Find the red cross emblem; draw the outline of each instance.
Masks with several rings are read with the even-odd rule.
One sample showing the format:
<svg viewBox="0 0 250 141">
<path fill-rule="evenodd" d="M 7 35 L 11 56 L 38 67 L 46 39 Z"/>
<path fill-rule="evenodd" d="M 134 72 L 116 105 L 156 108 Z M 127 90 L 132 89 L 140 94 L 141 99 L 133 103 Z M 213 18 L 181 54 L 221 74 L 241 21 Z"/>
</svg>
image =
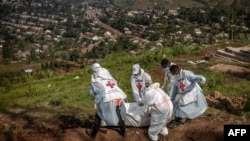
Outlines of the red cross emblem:
<svg viewBox="0 0 250 141">
<path fill-rule="evenodd" d="M 139 90 L 141 90 L 142 86 L 140 82 L 138 82 L 137 85 L 136 85 Z"/>
<path fill-rule="evenodd" d="M 108 87 L 113 88 L 115 84 L 116 83 L 111 83 L 109 80 L 106 85 L 106 86 L 110 86 Z"/>
<path fill-rule="evenodd" d="M 184 90 L 186 87 L 185 83 L 182 82 L 182 80 L 179 84 L 179 86 L 182 92 L 183 90 L 184 92 Z"/>
</svg>

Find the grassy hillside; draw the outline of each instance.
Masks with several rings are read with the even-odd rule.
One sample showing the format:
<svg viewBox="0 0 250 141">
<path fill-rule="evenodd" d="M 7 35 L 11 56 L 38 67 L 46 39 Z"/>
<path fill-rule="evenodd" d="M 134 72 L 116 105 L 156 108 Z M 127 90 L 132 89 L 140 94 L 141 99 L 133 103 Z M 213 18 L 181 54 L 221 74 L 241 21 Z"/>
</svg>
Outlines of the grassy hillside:
<svg viewBox="0 0 250 141">
<path fill-rule="evenodd" d="M 93 114 L 94 109 L 92 96 L 91 98 L 89 94 L 90 80 L 92 72 L 89 65 L 82 69 L 68 74 L 60 74 L 50 71 L 46 71 L 29 74 L 23 74 L 16 76 L 11 76 L 7 78 L 2 77 L 2 82 L 0 86 L 0 112 L 9 112 L 13 109 L 26 109 L 30 110 L 35 109 L 41 111 L 61 113 L 74 113 L 79 114 L 83 117 Z M 102 66 L 108 69 L 111 73 L 118 81 L 120 86 L 126 93 L 128 97 L 126 102 L 132 102 L 133 98 L 132 97 L 130 82 L 131 68 L 134 63 L 140 63 L 143 68 L 152 75 L 154 81 L 162 83 L 163 77 L 164 77 L 162 68 L 160 66 L 160 61 L 164 55 L 165 56 L 179 64 L 186 69 L 190 69 L 197 73 L 203 74 L 207 79 L 207 83 L 202 86 L 206 95 L 212 94 L 216 90 L 220 91 L 222 94 L 232 96 L 241 96 L 249 93 L 250 91 L 249 84 L 250 86 L 250 81 L 243 79 L 235 83 L 230 81 L 231 77 L 230 74 L 209 71 L 208 67 L 216 63 L 212 61 L 195 67 L 187 64 L 187 60 L 198 59 L 191 52 L 198 50 L 200 48 L 194 47 L 185 47 L 181 46 L 174 48 L 164 48 L 152 51 L 148 51 L 140 55 L 133 56 L 126 53 L 127 52 L 114 53 L 99 61 Z M 184 57 L 179 55 L 185 55 L 185 59 Z M 5 75 L 2 72 L 1 75 Z"/>
</svg>

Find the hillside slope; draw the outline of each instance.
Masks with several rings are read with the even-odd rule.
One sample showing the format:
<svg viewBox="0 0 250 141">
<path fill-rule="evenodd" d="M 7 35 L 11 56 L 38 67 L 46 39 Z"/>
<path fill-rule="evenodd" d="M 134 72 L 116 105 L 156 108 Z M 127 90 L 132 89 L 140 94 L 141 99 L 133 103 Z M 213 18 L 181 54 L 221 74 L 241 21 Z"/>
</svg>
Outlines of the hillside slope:
<svg viewBox="0 0 250 141">
<path fill-rule="evenodd" d="M 90 138 L 85 132 L 86 129 L 91 127 L 93 123 L 93 117 L 89 117 L 89 119 L 83 122 L 73 114 L 56 112 L 54 113 L 47 113 L 44 111 L 40 111 L 39 108 L 29 109 L 16 108 L 6 113 L 0 114 L 0 141 L 42 141 L 40 140 L 49 141 L 74 141 L 78 140 L 83 141 L 136 141 L 149 141 L 146 134 L 147 128 L 140 128 L 126 127 L 126 137 L 120 136 L 117 131 L 117 128 L 107 127 L 102 127 L 95 138 Z M 185 141 L 219 141 L 223 140 L 224 125 L 229 124 L 250 124 L 250 117 L 234 112 L 244 110 L 244 105 L 248 104 L 248 108 L 245 110 L 249 109 L 249 97 L 248 99 L 242 96 L 233 97 L 225 96 L 217 92 L 206 95 L 209 107 L 205 113 L 188 124 L 184 124 L 174 129 L 169 129 L 169 135 L 165 137 L 160 136 L 160 141 L 176 141 L 180 140 Z M 194 66 L 186 62 L 190 59 L 197 60 L 204 59 L 205 56 L 208 61 L 215 62 L 215 64 L 226 63 L 228 62 L 215 57 L 213 55 L 219 47 L 214 48 L 209 48 L 189 54 L 185 54 L 172 60 L 184 68 L 190 68 L 197 73 L 206 73 L 201 70 L 199 65 Z M 150 74 L 155 78 L 159 76 L 163 78 L 163 73 L 159 73 L 161 69 L 160 66 L 155 66 L 149 70 Z M 245 81 L 246 78 L 239 77 L 236 75 L 229 75 L 231 82 L 229 83 L 240 83 L 241 81 Z M 249 83 L 249 80 L 245 82 Z"/>
<path fill-rule="evenodd" d="M 181 1 L 179 0 L 170 0 L 172 1 L 164 0 L 131 0 L 123 0 L 123 2 L 119 1 L 121 0 L 117 1 L 115 0 L 114 4 L 122 8 L 128 9 L 127 8 L 134 10 L 144 10 L 154 6 L 157 7 L 159 6 L 164 7 L 168 9 L 175 9 L 179 7 L 198 7 L 205 6 L 201 3 L 196 1 L 190 0 Z"/>
<path fill-rule="evenodd" d="M 190 8 L 195 7 L 202 7 L 210 5 L 216 6 L 226 5 L 228 6 L 233 4 L 234 3 L 238 6 L 249 8 L 250 4 L 250 2 L 247 0 L 114 0 L 113 4 L 114 3 L 117 6 L 125 9 L 140 10 L 144 10 L 154 6 L 157 7 L 163 7 L 167 9 L 174 9 L 182 7 Z"/>
</svg>

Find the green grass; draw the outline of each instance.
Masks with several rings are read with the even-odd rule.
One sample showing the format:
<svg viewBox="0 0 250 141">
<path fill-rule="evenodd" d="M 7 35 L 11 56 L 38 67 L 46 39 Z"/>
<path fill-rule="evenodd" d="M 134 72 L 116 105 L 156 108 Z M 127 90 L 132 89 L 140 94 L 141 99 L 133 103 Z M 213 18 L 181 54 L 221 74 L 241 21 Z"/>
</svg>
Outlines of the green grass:
<svg viewBox="0 0 250 141">
<path fill-rule="evenodd" d="M 249 85 L 250 85 L 250 81 L 245 79 L 240 80 L 242 81 L 233 82 L 230 79 L 231 74 L 216 72 L 208 72 L 203 75 L 206 76 L 207 80 L 205 81 L 208 82 L 204 85 L 202 85 L 203 89 L 204 90 L 206 95 L 212 94 L 216 91 L 218 91 L 222 93 L 223 95 L 228 96 L 243 96 L 249 94 L 250 90 Z"/>
<path fill-rule="evenodd" d="M 91 98 L 88 93 L 88 89 L 90 85 L 90 73 L 83 73 L 83 70 L 70 74 L 64 75 L 55 76 L 57 77 L 50 79 L 34 80 L 30 80 L 30 81 L 20 85 L 15 85 L 7 92 L 3 91 L 0 93 L 0 97 L 1 101 L 0 106 L 1 111 L 8 111 L 12 108 L 22 108 L 33 109 L 35 108 L 47 110 L 60 109 L 61 112 L 67 112 L 71 111 L 75 109 L 81 110 L 90 113 L 93 106 L 93 102 Z M 77 76 L 81 77 L 78 79 L 73 79 Z"/>
<path fill-rule="evenodd" d="M 51 75 L 51 72 L 43 72 L 43 74 L 39 74 L 40 77 L 30 75 L 28 81 L 11 82 L 11 85 L 7 85 L 8 89 L 4 86 L 0 86 L 0 112 L 9 112 L 12 108 L 34 109 L 51 112 L 55 112 L 61 114 L 70 113 L 87 116 L 94 114 L 93 98 L 89 94 L 89 90 L 92 71 L 89 64 L 82 69 L 65 75 L 55 74 Z M 99 61 L 99 63 L 110 71 L 114 78 L 116 78 L 121 88 L 124 90 L 128 97 L 126 102 L 132 102 L 133 100 L 130 82 L 133 63 L 140 63 L 142 67 L 147 71 L 151 70 L 159 66 L 161 58 L 165 56 L 170 59 L 174 59 L 177 56 L 188 53 L 197 49 L 192 47 L 189 49 L 181 49 L 163 48 L 153 51 L 147 51 L 140 55 L 129 55 L 124 52 L 114 53 Z M 249 95 L 250 91 L 249 84 L 250 86 L 250 81 L 244 79 L 236 83 L 230 80 L 231 75 L 226 73 L 212 72 L 207 68 L 215 63 L 211 62 L 209 63 L 200 65 L 196 67 L 189 66 L 187 68 L 203 74 L 207 79 L 207 83 L 201 86 L 203 89 L 206 95 L 212 94 L 214 91 L 218 91 L 224 95 L 229 96 L 236 96 Z M 157 79 L 154 80 L 162 83 L 162 81 L 164 76 L 159 76 L 159 73 L 155 73 L 151 76 Z M 184 62 L 192 58 L 192 54 L 189 58 L 185 58 Z M 80 79 L 73 79 L 78 75 Z M 247 110 L 242 112 L 248 113 Z M 47 76 L 46 73 L 50 73 Z M 163 71 L 162 69 L 158 71 Z"/>
</svg>

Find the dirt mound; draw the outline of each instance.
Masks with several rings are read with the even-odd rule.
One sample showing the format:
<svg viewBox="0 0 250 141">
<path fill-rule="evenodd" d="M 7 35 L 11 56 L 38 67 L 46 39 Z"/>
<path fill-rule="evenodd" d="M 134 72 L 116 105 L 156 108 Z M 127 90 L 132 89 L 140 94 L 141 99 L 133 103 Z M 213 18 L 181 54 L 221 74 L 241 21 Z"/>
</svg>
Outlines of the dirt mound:
<svg viewBox="0 0 250 141">
<path fill-rule="evenodd" d="M 234 65 L 224 64 L 220 64 L 222 63 L 218 64 L 217 64 L 213 66 L 209 67 L 209 69 L 213 71 L 217 71 L 221 72 L 230 73 L 242 78 L 244 78 L 250 80 L 250 69 L 243 67 Z"/>
<path fill-rule="evenodd" d="M 16 109 L 13 111 L 9 111 L 9 113 L 0 113 L 0 141 L 140 141 L 149 141 L 146 133 L 148 128 L 142 128 L 126 127 L 126 137 L 120 136 L 117 128 L 111 127 L 102 127 L 95 138 L 89 137 L 85 132 L 87 128 L 90 128 L 93 123 L 93 117 L 91 117 L 87 120 L 83 121 L 71 115 L 63 115 L 57 116 L 58 113 L 53 113 L 41 112 L 37 109 L 33 110 Z M 203 115 L 195 119 L 190 123 L 185 124 L 173 129 L 169 129 L 169 133 L 167 137 L 160 136 L 158 141 L 220 141 L 224 140 L 224 125 L 229 124 L 239 124 L 250 125 L 250 118 L 237 114 L 231 111 L 240 111 L 250 104 L 246 97 L 232 97 L 224 96 L 218 92 L 214 92 L 213 94 L 206 96 L 209 108 Z M 247 75 L 250 80 L 249 70 L 243 69 L 238 66 L 234 66 L 225 64 L 218 64 L 209 68 L 214 71 L 220 71 L 230 73 L 235 73 L 237 77 L 230 78 L 230 81 L 240 82 L 239 76 L 243 76 L 240 78 L 246 78 Z M 215 58 L 211 55 L 215 52 L 217 48 L 210 48 L 192 55 L 199 59 L 213 60 Z M 188 54 L 172 61 L 182 66 L 191 65 L 186 62 Z M 162 71 L 158 72 L 163 68 L 159 66 L 154 68 L 151 72 L 154 78 L 158 75 L 161 79 L 164 75 Z M 213 108 L 221 110 L 219 113 L 213 113 Z"/>
<path fill-rule="evenodd" d="M 137 140 L 144 141 L 149 141 L 146 133 L 148 128 L 142 128 L 126 127 L 126 137 L 120 136 L 118 132 L 117 133 L 117 128 L 109 127 L 102 127 L 95 138 L 91 138 L 85 133 L 86 129 L 85 127 L 78 127 L 67 129 L 61 129 L 59 125 L 55 124 L 50 126 L 42 126 L 34 128 L 26 129 L 18 129 L 14 127 L 7 131 L 1 132 L 0 137 L 0 141 L 59 141 L 57 140 L 64 141 L 139 141 Z M 169 129 L 169 135 L 165 137 L 161 136 L 159 137 L 159 141 L 175 141 L 179 140 L 186 141 L 219 141 L 223 140 L 223 133 L 225 124 L 250 124 L 249 120 L 242 117 L 238 117 L 233 115 L 204 115 L 195 119 L 191 123 L 183 124 L 178 127 L 173 129 Z"/>
<path fill-rule="evenodd" d="M 223 96 L 220 92 L 216 91 L 214 93 L 208 96 L 206 96 L 207 101 L 209 106 L 216 108 L 222 109 L 221 108 L 226 110 L 229 111 L 233 111 L 240 110 L 244 109 L 248 101 L 246 97 L 233 97 Z"/>
<path fill-rule="evenodd" d="M 39 115 L 43 115 L 34 111 L 30 111 L 24 112 L 21 110 L 17 110 L 15 114 L 0 114 L 0 141 L 59 141 L 115 141 L 149 141 L 146 134 L 148 127 L 142 128 L 126 127 L 126 136 L 124 137 L 119 134 L 117 127 L 102 127 L 95 138 L 91 138 L 85 133 L 86 129 L 91 127 L 93 124 L 93 120 L 91 116 L 87 121 L 83 121 L 71 115 L 64 115 L 56 116 L 52 115 L 36 116 Z M 201 116 L 195 119 L 190 123 L 186 123 L 178 127 L 173 129 L 169 129 L 169 135 L 164 137 L 162 136 L 159 137 L 159 141 L 176 141 L 180 140 L 185 141 L 219 141 L 223 140 L 224 130 L 224 124 L 250 124 L 250 119 L 243 116 L 236 116 L 232 114 L 228 114 L 231 112 L 224 112 L 226 113 L 213 114 L 205 113 Z M 242 97 L 230 97 L 222 96 L 219 92 L 215 92 L 214 94 L 207 96 L 207 100 L 210 107 L 217 107 L 221 109 L 232 110 L 243 109 L 246 103 L 246 99 Z"/>
</svg>

